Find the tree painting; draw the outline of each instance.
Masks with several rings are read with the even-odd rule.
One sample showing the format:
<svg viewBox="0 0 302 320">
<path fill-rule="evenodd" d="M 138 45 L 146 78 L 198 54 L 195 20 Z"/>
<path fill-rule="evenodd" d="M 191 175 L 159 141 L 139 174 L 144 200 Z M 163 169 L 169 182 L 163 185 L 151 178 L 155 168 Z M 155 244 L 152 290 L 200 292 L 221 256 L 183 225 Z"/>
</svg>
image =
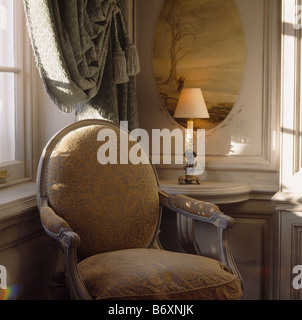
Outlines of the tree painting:
<svg viewBox="0 0 302 320">
<path fill-rule="evenodd" d="M 194 40 L 197 37 L 198 29 L 194 28 L 192 23 L 181 18 L 181 13 L 184 5 L 182 0 L 173 0 L 170 7 L 167 18 L 166 22 L 169 26 L 171 39 L 170 50 L 170 71 L 167 79 L 162 84 L 170 84 L 173 88 L 176 84 L 179 92 L 184 83 L 185 79 L 181 77 L 178 80 L 177 73 L 177 67 L 179 62 L 183 59 L 190 53 L 189 49 L 192 48 Z M 187 46 L 183 45 L 186 39 L 191 39 L 192 45 Z"/>
<path fill-rule="evenodd" d="M 208 129 L 214 128 L 225 119 L 236 102 L 243 78 L 245 59 L 245 44 L 240 17 L 234 0 L 165 0 L 160 14 L 155 32 L 154 41 L 153 64 L 155 78 L 159 93 L 165 106 L 169 112 L 173 116 L 181 89 L 185 87 L 200 87 L 204 95 L 210 116 L 209 120 L 196 120 L 197 127 Z M 186 119 L 175 119 L 181 124 L 186 125 Z"/>
</svg>

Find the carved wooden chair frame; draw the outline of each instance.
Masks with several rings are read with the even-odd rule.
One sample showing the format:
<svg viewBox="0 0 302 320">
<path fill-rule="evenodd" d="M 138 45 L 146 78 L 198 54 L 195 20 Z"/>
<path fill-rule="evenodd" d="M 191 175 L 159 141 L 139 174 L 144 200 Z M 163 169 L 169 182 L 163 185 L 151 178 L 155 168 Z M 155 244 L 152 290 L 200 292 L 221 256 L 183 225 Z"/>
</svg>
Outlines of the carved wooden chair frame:
<svg viewBox="0 0 302 320">
<path fill-rule="evenodd" d="M 69 279 L 68 284 L 73 299 L 78 299 L 91 300 L 92 298 L 85 286 L 79 274 L 77 267 L 78 260 L 77 255 L 77 249 L 80 243 L 80 238 L 69 226 L 67 222 L 57 215 L 49 206 L 46 186 L 47 164 L 48 159 L 55 145 L 69 132 L 86 125 L 103 124 L 109 123 L 103 120 L 82 120 L 66 127 L 54 136 L 45 147 L 40 159 L 37 175 L 37 200 L 43 227 L 48 236 L 51 238 L 55 248 L 56 262 L 52 274 L 51 288 L 54 298 L 59 299 L 68 297 L 65 281 L 65 273 L 67 273 Z M 164 207 L 169 209 L 177 214 L 178 234 L 182 245 L 186 253 L 201 255 L 201 252 L 196 241 L 194 233 L 194 221 L 199 221 L 213 225 L 217 228 L 217 237 L 219 256 L 219 260 L 231 269 L 231 272 L 239 277 L 242 285 L 242 279 L 233 258 L 229 240 L 229 231 L 232 227 L 234 223 L 233 218 L 222 213 L 216 205 L 193 199 L 189 197 L 180 195 L 174 196 L 168 194 L 160 190 L 158 191 L 161 209 Z M 157 248 L 162 249 L 157 240 Z M 157 175 L 154 167 L 154 171 L 157 177 Z"/>
</svg>

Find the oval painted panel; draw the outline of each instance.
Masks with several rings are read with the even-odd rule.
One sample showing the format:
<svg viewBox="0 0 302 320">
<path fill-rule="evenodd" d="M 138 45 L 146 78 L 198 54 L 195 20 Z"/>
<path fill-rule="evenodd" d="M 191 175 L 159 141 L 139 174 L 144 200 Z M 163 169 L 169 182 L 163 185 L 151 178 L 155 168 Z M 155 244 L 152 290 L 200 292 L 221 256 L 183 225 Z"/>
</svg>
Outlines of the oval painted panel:
<svg viewBox="0 0 302 320">
<path fill-rule="evenodd" d="M 203 93 L 210 117 L 209 119 L 194 119 L 194 127 L 208 130 L 213 128 L 226 119 L 237 99 L 242 83 L 244 71 L 246 51 L 243 30 L 238 10 L 234 0 L 165 0 L 157 24 L 154 37 L 153 66 L 157 87 L 163 103 L 167 110 L 173 117 L 180 92 L 183 87 L 200 87 Z M 174 119 L 185 128 L 187 119 Z"/>
</svg>

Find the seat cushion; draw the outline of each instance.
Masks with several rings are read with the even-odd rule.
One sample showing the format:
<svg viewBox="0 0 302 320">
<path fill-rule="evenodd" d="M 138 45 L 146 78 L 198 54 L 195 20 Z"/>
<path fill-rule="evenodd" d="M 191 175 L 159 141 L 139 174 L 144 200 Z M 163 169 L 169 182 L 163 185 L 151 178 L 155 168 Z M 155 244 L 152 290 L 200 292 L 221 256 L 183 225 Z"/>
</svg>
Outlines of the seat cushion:
<svg viewBox="0 0 302 320">
<path fill-rule="evenodd" d="M 92 296 L 96 299 L 109 299 L 116 300 L 120 299 L 159 300 L 223 300 L 240 299 L 242 296 L 241 283 L 238 276 L 231 273 L 228 267 L 216 260 L 204 257 L 188 254 L 178 253 L 154 249 L 129 249 L 99 254 L 88 258 L 79 263 L 78 268 L 85 285 Z"/>
</svg>

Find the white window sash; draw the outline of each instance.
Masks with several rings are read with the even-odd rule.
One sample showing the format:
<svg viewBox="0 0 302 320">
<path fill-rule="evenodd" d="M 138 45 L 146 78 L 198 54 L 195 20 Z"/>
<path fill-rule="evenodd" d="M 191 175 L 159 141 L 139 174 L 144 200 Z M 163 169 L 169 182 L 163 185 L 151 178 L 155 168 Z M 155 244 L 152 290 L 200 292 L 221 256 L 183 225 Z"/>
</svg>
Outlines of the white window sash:
<svg viewBox="0 0 302 320">
<path fill-rule="evenodd" d="M 32 160 L 34 155 L 33 148 L 33 133 L 35 121 L 33 121 L 34 97 L 34 89 L 32 85 L 34 72 L 33 73 L 34 63 L 30 42 L 25 23 L 23 4 L 21 0 L 13 0 L 16 4 L 14 15 L 14 22 L 15 28 L 21 28 L 15 34 L 15 66 L 0 66 L 0 72 L 10 73 L 15 75 L 16 79 L 15 96 L 15 106 L 16 110 L 15 123 L 16 131 L 15 135 L 16 151 L 15 160 L 4 163 L 0 163 L 0 170 L 7 170 L 9 175 L 7 179 L 6 183 L 0 183 L 0 189 L 4 187 L 25 181 L 32 180 L 33 176 L 33 167 L 37 162 Z"/>
</svg>

